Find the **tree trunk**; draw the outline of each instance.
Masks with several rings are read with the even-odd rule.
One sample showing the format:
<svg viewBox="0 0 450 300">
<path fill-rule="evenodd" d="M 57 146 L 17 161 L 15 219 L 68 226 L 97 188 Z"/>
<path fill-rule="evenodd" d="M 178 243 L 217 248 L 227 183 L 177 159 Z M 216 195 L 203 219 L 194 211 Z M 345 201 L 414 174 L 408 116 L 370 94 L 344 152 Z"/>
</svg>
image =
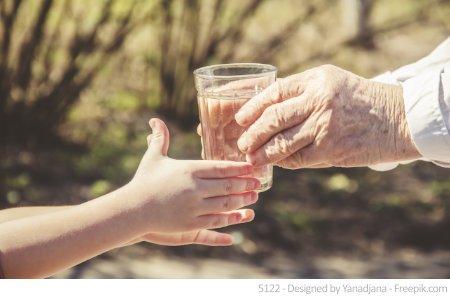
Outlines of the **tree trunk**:
<svg viewBox="0 0 450 300">
<path fill-rule="evenodd" d="M 373 5 L 373 0 L 342 0 L 342 24 L 343 22 L 346 37 L 354 44 L 362 46 L 369 48 L 373 47 L 372 33 L 370 25 L 370 15 Z"/>
</svg>

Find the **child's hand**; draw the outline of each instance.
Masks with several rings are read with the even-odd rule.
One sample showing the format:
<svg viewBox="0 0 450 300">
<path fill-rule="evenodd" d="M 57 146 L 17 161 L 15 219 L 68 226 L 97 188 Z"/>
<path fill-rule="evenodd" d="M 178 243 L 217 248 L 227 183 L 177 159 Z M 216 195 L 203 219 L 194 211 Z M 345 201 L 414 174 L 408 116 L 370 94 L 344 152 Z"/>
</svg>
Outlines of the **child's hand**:
<svg viewBox="0 0 450 300">
<path fill-rule="evenodd" d="M 218 232 L 217 231 L 202 229 L 204 230 L 199 230 L 187 232 L 165 233 L 148 233 L 140 240 L 156 244 L 168 246 L 176 246 L 193 244 L 197 244 L 209 246 L 227 246 L 232 245 L 233 241 L 233 237 L 229 234 Z M 245 221 L 243 219 L 241 222 L 251 221 L 252 216 Z"/>
<path fill-rule="evenodd" d="M 204 229 L 198 230 L 186 232 L 170 232 L 160 233 L 153 232 L 145 234 L 144 236 L 133 240 L 124 244 L 120 247 L 132 245 L 136 243 L 143 242 L 149 242 L 155 244 L 167 246 L 179 246 L 183 245 L 196 244 L 210 246 L 229 246 L 233 244 L 233 239 L 232 235 L 211 230 Z M 252 214 L 247 220 L 243 220 L 240 222 L 247 222 L 252 220 L 253 216 Z"/>
<path fill-rule="evenodd" d="M 211 233 L 199 230 L 203 229 L 218 228 L 251 221 L 254 216 L 253 210 L 240 208 L 255 203 L 258 196 L 253 190 L 257 189 L 260 185 L 259 181 L 255 178 L 239 176 L 249 176 L 252 171 L 252 165 L 242 162 L 220 161 L 200 161 L 176 160 L 166 157 L 169 145 L 169 133 L 167 128 L 161 120 L 153 119 L 149 122 L 154 133 L 147 138 L 149 147 L 144 156 L 132 181 L 127 185 L 127 189 L 131 194 L 131 199 L 135 199 L 137 207 L 142 210 L 143 219 L 147 232 L 163 232 L 167 233 L 182 232 L 193 232 L 193 240 L 197 234 L 210 237 Z"/>
</svg>

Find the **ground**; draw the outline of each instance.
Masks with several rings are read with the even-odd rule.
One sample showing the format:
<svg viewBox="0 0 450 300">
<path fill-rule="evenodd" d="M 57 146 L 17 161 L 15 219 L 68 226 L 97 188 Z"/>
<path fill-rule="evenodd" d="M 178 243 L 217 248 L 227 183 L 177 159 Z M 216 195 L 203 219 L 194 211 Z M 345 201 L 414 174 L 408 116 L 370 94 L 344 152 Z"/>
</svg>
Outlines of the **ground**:
<svg viewBox="0 0 450 300">
<path fill-rule="evenodd" d="M 410 249 L 405 249 L 391 253 L 387 256 L 374 256 L 362 258 L 339 256 L 322 256 L 309 258 L 292 254 L 291 256 L 277 255 L 270 257 L 259 263 L 253 263 L 243 260 L 231 260 L 216 258 L 187 258 L 164 253 L 164 248 L 150 248 L 143 244 L 115 250 L 73 268 L 55 275 L 54 278 L 448 278 L 450 274 L 450 251 L 420 252 Z"/>
</svg>

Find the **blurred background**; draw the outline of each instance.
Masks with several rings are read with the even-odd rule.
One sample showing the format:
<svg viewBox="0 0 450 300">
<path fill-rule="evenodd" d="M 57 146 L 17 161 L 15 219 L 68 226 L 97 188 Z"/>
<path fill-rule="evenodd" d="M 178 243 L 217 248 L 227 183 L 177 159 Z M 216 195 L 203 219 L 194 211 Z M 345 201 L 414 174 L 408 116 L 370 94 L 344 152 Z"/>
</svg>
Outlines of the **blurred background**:
<svg viewBox="0 0 450 300">
<path fill-rule="evenodd" d="M 214 63 L 247 62 L 269 63 L 278 67 L 280 77 L 326 63 L 335 64 L 367 78 L 415 61 L 428 53 L 450 34 L 450 1 L 436 0 L 215 0 L 117 1 L 71 0 L 0 0 L 0 208 L 33 205 L 77 204 L 108 192 L 125 183 L 131 178 L 146 147 L 147 120 L 157 115 L 168 123 L 172 135 L 170 155 L 175 158 L 200 158 L 200 141 L 195 132 L 198 116 L 192 72 L 195 68 Z M 276 168 L 273 189 L 260 195 L 254 223 L 224 229 L 234 234 L 237 245 L 225 248 L 211 248 L 200 246 L 169 247 L 141 244 L 113 251 L 57 275 L 61 278 L 205 278 L 287 277 L 294 278 L 354 277 L 400 278 L 405 277 L 450 278 L 450 172 L 429 163 L 421 162 L 399 167 L 391 172 L 378 173 L 365 168 L 288 171 Z"/>
</svg>

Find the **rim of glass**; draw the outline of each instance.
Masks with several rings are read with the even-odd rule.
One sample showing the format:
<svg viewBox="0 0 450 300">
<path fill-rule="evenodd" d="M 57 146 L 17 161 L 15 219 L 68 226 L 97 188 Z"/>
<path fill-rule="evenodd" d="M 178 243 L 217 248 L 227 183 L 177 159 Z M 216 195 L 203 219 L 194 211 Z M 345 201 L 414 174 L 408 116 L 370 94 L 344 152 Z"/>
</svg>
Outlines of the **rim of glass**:
<svg viewBox="0 0 450 300">
<path fill-rule="evenodd" d="M 278 70 L 275 66 L 269 64 L 253 63 L 230 63 L 228 64 L 216 64 L 202 67 L 194 70 L 193 74 L 198 77 L 205 79 L 223 79 L 244 78 L 252 78 L 261 77 L 272 74 Z M 210 75 L 203 73 L 206 70 L 211 70 L 223 68 L 232 68 L 234 67 L 238 68 L 251 67 L 256 68 L 266 69 L 268 70 L 260 73 L 251 74 L 233 75 Z"/>
</svg>

